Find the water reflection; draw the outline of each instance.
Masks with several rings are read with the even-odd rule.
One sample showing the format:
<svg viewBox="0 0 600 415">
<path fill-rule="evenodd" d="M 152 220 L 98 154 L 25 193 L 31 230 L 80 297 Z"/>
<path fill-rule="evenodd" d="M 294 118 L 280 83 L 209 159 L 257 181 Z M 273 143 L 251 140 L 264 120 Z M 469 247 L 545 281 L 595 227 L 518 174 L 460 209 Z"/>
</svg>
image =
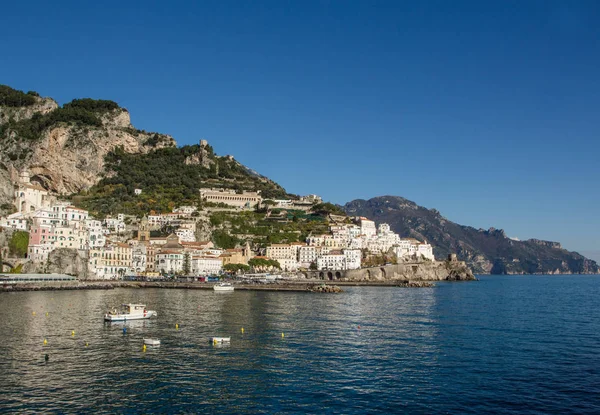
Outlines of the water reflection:
<svg viewBox="0 0 600 415">
<path fill-rule="evenodd" d="M 338 295 L 280 292 L 236 292 L 225 295 L 206 290 L 119 289 L 107 291 L 43 292 L 0 294 L 0 393 L 4 400 L 0 411 L 29 412 L 108 413 L 120 412 L 206 413 L 354 413 L 441 412 L 450 408 L 455 413 L 498 411 L 498 407 L 482 407 L 479 403 L 495 389 L 523 404 L 525 393 L 511 390 L 505 378 L 518 382 L 548 366 L 556 372 L 545 375 L 548 379 L 567 378 L 581 389 L 583 381 L 599 380 L 597 374 L 585 369 L 585 362 L 600 363 L 592 352 L 600 340 L 593 316 L 572 311 L 582 303 L 593 304 L 599 290 L 587 288 L 577 302 L 555 301 L 561 317 L 548 324 L 536 314 L 528 313 L 527 303 L 536 302 L 535 290 L 496 289 L 495 297 L 483 282 L 473 285 L 441 284 L 435 289 L 351 288 Z M 159 313 L 157 318 L 119 323 L 103 323 L 105 309 L 124 303 L 142 303 Z M 562 342 L 569 338 L 578 338 L 579 355 L 573 356 Z M 587 375 L 577 380 L 561 371 L 560 362 Z M 161 347 L 143 349 L 143 337 L 161 339 Z M 214 336 L 231 338 L 231 343 L 213 345 L 208 339 Z M 551 330 L 559 328 L 567 337 L 548 336 Z M 583 365 L 576 356 L 586 357 Z M 537 359 L 522 359 L 530 355 Z"/>
</svg>

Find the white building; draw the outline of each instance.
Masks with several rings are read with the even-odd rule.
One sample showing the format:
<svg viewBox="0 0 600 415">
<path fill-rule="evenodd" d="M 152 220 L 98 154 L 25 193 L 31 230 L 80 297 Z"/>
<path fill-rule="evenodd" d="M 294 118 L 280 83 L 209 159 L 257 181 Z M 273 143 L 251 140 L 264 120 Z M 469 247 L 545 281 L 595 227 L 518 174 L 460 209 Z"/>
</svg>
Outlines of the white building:
<svg viewBox="0 0 600 415">
<path fill-rule="evenodd" d="M 180 227 L 180 228 L 175 231 L 175 233 L 178 237 L 181 242 L 195 242 L 196 240 L 194 231 L 190 229 L 185 229 Z"/>
<path fill-rule="evenodd" d="M 0 219 L 0 227 L 10 228 L 18 230 L 27 231 L 28 227 L 27 220 L 22 213 L 17 212 L 6 217 Z"/>
<path fill-rule="evenodd" d="M 213 256 L 199 255 L 193 255 L 191 258 L 191 273 L 197 276 L 208 275 L 212 275 L 221 273 L 223 265 L 221 258 Z"/>
<path fill-rule="evenodd" d="M 266 256 L 272 259 L 278 260 L 279 261 L 285 259 L 290 259 L 297 260 L 297 248 L 289 244 L 272 244 L 266 248 Z"/>
<path fill-rule="evenodd" d="M 29 170 L 23 170 L 20 174 L 19 181 L 16 186 L 14 194 L 14 204 L 18 212 L 24 214 L 33 212 L 41 208 L 48 207 L 52 199 L 48 194 L 48 192 L 39 185 L 31 183 L 30 178 Z"/>
<path fill-rule="evenodd" d="M 90 249 L 103 247 L 106 243 L 105 231 L 102 226 L 102 222 L 98 220 L 86 219 L 85 222 L 85 228 L 88 233 L 88 246 Z"/>
<path fill-rule="evenodd" d="M 368 238 L 376 235 L 376 229 L 375 222 L 366 218 L 362 217 L 360 219 L 360 224 L 361 234 Z"/>
<path fill-rule="evenodd" d="M 157 271 L 164 274 L 170 274 L 182 272 L 184 268 L 185 255 L 179 251 L 165 250 L 156 254 L 156 263 Z M 190 262 L 190 268 L 191 266 L 191 260 Z"/>
<path fill-rule="evenodd" d="M 200 191 L 200 196 L 202 200 L 213 203 L 222 203 L 231 206 L 242 208 L 251 208 L 261 203 L 262 199 L 260 195 L 260 191 L 255 192 L 243 191 L 241 194 L 232 189 L 214 188 L 202 188 Z"/>
<path fill-rule="evenodd" d="M 180 206 L 180 207 L 173 209 L 173 213 L 178 213 L 190 216 L 193 212 L 197 211 L 197 207 L 193 206 Z"/>
<path fill-rule="evenodd" d="M 300 265 L 306 268 L 310 267 L 311 264 L 316 261 L 317 257 L 317 252 L 315 246 L 303 246 L 299 248 L 298 257 L 298 261 Z"/>
<path fill-rule="evenodd" d="M 111 232 L 121 232 L 125 230 L 126 226 L 123 220 L 118 218 L 106 217 L 103 222 L 103 226 L 109 230 Z"/>
<path fill-rule="evenodd" d="M 346 256 L 339 251 L 333 251 L 328 254 L 317 257 L 317 269 L 322 270 L 344 270 L 346 265 Z"/>
<path fill-rule="evenodd" d="M 28 259 L 34 262 L 41 263 L 45 262 L 48 259 L 49 255 L 55 248 L 53 244 L 40 244 L 36 245 L 28 245 Z"/>
<path fill-rule="evenodd" d="M 358 269 L 361 267 L 362 253 L 359 249 L 344 249 L 343 252 L 345 259 L 344 269 L 347 270 L 354 269 Z"/>
</svg>

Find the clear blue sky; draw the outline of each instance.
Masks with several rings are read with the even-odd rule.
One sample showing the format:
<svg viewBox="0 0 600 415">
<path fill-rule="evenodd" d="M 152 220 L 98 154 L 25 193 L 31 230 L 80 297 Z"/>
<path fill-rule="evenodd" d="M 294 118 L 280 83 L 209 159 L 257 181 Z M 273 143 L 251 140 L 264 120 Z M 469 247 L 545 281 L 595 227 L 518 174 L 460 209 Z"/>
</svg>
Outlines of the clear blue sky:
<svg viewBox="0 0 600 415">
<path fill-rule="evenodd" d="M 218 154 L 233 154 L 238 160 L 282 184 L 288 191 L 299 194 L 316 193 L 335 203 L 387 194 L 399 195 L 438 210 L 451 220 L 477 227 L 503 227 L 509 236 L 558 240 L 569 249 L 600 252 L 600 162 L 600 1 L 306 1 L 130 2 L 69 2 L 27 1 L 2 4 L 0 31 L 0 83 L 54 97 L 62 104 L 78 97 L 113 99 L 130 110 L 135 127 L 173 135 L 181 146 L 207 138 Z"/>
</svg>

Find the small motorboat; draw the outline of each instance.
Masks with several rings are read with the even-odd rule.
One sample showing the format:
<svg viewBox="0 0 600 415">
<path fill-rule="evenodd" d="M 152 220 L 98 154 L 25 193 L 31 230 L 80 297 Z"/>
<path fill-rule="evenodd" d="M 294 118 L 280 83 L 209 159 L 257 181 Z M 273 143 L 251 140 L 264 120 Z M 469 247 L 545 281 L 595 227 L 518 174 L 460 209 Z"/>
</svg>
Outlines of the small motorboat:
<svg viewBox="0 0 600 415">
<path fill-rule="evenodd" d="M 157 316 L 157 312 L 152 310 L 147 310 L 145 304 L 122 304 L 120 311 L 115 308 L 107 312 L 104 317 L 104 320 L 113 322 L 118 321 L 123 321 L 144 319 L 148 319 L 154 316 Z"/>
<path fill-rule="evenodd" d="M 234 288 L 232 284 L 230 283 L 220 283 L 213 286 L 213 288 L 214 291 L 224 291 L 222 292 L 229 291 L 234 291 Z"/>
<path fill-rule="evenodd" d="M 210 342 L 214 344 L 221 343 L 229 343 L 230 341 L 230 337 L 211 337 L 210 340 Z"/>
<path fill-rule="evenodd" d="M 145 345 L 154 346 L 160 346 L 161 343 L 159 339 L 156 339 L 144 338 L 143 341 Z"/>
</svg>

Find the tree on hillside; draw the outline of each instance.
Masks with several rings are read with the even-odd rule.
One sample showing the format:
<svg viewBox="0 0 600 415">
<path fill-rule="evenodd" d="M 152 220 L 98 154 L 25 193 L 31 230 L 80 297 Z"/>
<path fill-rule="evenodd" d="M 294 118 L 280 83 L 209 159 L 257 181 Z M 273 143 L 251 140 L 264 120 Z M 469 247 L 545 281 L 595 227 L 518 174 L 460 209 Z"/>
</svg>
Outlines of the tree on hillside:
<svg viewBox="0 0 600 415">
<path fill-rule="evenodd" d="M 345 213 L 340 207 L 328 202 L 324 203 L 321 203 L 316 205 L 312 208 L 315 213 L 322 215 L 334 214 L 335 215 L 341 215 L 345 216 L 346 214 Z"/>
<path fill-rule="evenodd" d="M 190 262 L 190 255 L 189 253 L 185 253 L 184 257 L 183 270 L 183 274 L 187 276 L 190 275 L 191 271 Z"/>
<path fill-rule="evenodd" d="M 225 271 L 233 273 L 237 273 L 238 271 L 242 271 L 246 272 L 250 270 L 250 266 L 243 264 L 226 264 L 223 268 Z"/>
<path fill-rule="evenodd" d="M 12 235 L 11 239 L 9 242 L 9 249 L 11 254 L 18 257 L 26 257 L 28 248 L 29 238 L 29 233 L 24 231 L 15 231 Z"/>
</svg>

